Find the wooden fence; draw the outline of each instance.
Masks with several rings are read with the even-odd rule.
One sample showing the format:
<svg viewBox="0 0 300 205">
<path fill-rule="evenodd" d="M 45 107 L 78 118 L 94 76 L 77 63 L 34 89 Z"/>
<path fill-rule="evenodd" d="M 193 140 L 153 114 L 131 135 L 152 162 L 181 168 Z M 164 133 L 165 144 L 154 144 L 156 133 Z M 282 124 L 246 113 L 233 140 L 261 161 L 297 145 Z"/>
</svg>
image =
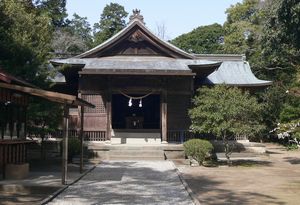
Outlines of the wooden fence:
<svg viewBox="0 0 300 205">
<path fill-rule="evenodd" d="M 214 135 L 202 134 L 197 134 L 193 133 L 188 130 L 168 130 L 167 135 L 167 141 L 172 143 L 183 143 L 188 140 L 191 139 L 202 139 L 211 140 L 215 140 L 217 139 Z M 246 136 L 236 136 L 231 139 L 232 140 L 248 140 L 248 137 Z"/>
<path fill-rule="evenodd" d="M 84 131 L 84 140 L 87 141 L 106 141 L 106 131 Z M 52 132 L 48 134 L 49 137 L 60 138 L 64 137 L 63 136 L 63 132 L 62 130 L 58 130 L 53 132 Z M 69 130 L 68 136 L 71 138 L 78 138 L 80 133 L 79 131 L 75 130 Z"/>
<path fill-rule="evenodd" d="M 32 143 L 32 141 L 16 140 L 3 140 L 5 141 L 0 141 L 0 163 L 1 171 L 4 177 L 5 172 L 4 171 L 5 165 L 8 164 L 22 164 L 27 162 L 27 145 L 28 143 Z"/>
</svg>

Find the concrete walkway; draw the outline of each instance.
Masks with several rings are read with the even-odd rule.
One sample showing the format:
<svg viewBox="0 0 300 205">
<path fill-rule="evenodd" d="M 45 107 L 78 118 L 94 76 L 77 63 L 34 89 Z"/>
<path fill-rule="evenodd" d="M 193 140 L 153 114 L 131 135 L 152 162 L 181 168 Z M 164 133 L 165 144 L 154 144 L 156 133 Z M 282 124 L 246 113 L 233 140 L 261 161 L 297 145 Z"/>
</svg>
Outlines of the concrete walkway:
<svg viewBox="0 0 300 205">
<path fill-rule="evenodd" d="M 75 184 L 71 186 L 62 193 L 49 204 L 61 205 L 72 204 L 139 204 L 188 205 L 194 204 L 184 187 L 179 178 L 172 163 L 168 161 L 110 161 L 108 162 L 104 162 L 99 165 L 92 171 Z"/>
</svg>

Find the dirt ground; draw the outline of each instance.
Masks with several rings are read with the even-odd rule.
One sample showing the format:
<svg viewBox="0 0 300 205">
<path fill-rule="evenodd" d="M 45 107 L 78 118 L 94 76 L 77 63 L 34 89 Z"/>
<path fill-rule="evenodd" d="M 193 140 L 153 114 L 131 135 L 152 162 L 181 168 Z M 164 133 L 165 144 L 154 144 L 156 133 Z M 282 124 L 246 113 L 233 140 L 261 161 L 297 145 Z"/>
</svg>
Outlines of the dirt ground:
<svg viewBox="0 0 300 205">
<path fill-rule="evenodd" d="M 188 184 L 197 197 L 201 204 L 257 204 L 280 204 L 278 205 L 289 204 L 296 205 L 300 204 L 300 151 L 287 151 L 284 147 L 273 144 L 266 144 L 268 153 L 267 155 L 261 156 L 259 162 L 243 163 L 239 166 L 227 167 L 228 166 L 217 167 L 192 167 L 178 163 L 176 164 Z"/>
</svg>

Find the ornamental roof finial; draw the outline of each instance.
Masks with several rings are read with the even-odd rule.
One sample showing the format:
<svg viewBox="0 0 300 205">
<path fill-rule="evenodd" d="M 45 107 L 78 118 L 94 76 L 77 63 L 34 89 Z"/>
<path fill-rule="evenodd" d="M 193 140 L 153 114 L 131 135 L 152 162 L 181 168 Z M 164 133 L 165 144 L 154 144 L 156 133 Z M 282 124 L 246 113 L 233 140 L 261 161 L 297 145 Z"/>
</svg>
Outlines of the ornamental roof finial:
<svg viewBox="0 0 300 205">
<path fill-rule="evenodd" d="M 145 24 L 144 21 L 144 17 L 140 14 L 140 10 L 138 9 L 133 9 L 133 13 L 129 18 L 130 21 L 128 22 L 131 22 L 135 19 L 137 19 L 143 23 L 144 24 Z"/>
</svg>

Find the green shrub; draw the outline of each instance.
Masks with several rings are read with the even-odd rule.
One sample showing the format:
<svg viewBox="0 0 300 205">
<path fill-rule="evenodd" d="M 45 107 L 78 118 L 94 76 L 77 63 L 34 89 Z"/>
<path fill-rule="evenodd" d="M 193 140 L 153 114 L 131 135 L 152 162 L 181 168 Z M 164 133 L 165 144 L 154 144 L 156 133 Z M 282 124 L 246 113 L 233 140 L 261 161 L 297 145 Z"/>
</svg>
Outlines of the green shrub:
<svg viewBox="0 0 300 205">
<path fill-rule="evenodd" d="M 186 156 L 190 156 L 195 159 L 198 163 L 202 165 L 206 157 L 212 152 L 213 148 L 212 144 L 208 141 L 207 140 L 195 139 L 191 139 L 184 143 L 184 151 Z"/>
<path fill-rule="evenodd" d="M 68 158 L 71 160 L 75 155 L 79 155 L 80 153 L 80 140 L 77 138 L 69 138 L 68 141 Z"/>
</svg>

